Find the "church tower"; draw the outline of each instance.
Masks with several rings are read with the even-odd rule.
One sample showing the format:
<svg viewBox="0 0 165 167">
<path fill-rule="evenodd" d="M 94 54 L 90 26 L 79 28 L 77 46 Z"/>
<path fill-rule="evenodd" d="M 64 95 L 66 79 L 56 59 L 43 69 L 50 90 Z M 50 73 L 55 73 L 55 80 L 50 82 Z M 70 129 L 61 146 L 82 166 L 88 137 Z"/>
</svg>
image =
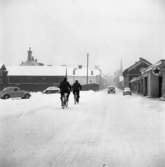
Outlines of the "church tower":
<svg viewBox="0 0 165 167">
<path fill-rule="evenodd" d="M 23 66 L 43 66 L 44 64 L 37 61 L 37 59 L 34 59 L 33 55 L 32 57 L 32 50 L 30 46 L 27 52 L 28 53 L 27 60 L 26 61 L 21 63 L 20 65 Z"/>
</svg>

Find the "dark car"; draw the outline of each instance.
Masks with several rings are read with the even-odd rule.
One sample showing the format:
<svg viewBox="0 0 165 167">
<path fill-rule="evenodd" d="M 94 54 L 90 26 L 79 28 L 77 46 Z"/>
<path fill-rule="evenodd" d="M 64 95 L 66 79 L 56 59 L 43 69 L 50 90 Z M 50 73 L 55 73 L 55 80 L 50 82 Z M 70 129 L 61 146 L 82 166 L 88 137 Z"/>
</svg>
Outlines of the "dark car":
<svg viewBox="0 0 165 167">
<path fill-rule="evenodd" d="M 31 95 L 28 91 L 22 90 L 18 87 L 8 87 L 4 88 L 1 92 L 0 90 L 0 98 L 3 99 L 14 98 L 18 98 L 18 97 L 26 99 L 30 98 Z"/>
<path fill-rule="evenodd" d="M 125 87 L 123 91 L 123 95 L 132 95 L 131 89 L 129 87 Z"/>
<path fill-rule="evenodd" d="M 56 93 L 60 93 L 60 89 L 59 88 L 55 86 L 52 86 L 47 88 L 42 92 L 45 94 L 51 94 Z"/>
<path fill-rule="evenodd" d="M 108 86 L 108 94 L 112 94 L 116 93 L 116 88 L 114 86 L 110 86 L 109 88 Z"/>
</svg>

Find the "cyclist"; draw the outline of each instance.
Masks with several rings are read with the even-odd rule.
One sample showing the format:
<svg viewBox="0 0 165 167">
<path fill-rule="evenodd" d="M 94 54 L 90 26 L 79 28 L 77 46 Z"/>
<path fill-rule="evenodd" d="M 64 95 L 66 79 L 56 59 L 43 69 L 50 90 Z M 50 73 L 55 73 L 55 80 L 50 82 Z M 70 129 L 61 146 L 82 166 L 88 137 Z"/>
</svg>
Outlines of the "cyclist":
<svg viewBox="0 0 165 167">
<path fill-rule="evenodd" d="M 68 101 L 71 89 L 71 86 L 69 82 L 68 83 L 66 76 L 64 79 L 60 84 L 60 88 L 61 100 L 61 104 L 63 108 L 64 106 L 65 105 L 67 106 Z M 64 100 L 63 100 L 65 97 L 65 93 L 66 95 L 66 105 L 65 103 L 64 105 Z"/>
<path fill-rule="evenodd" d="M 79 83 L 77 79 L 72 86 L 72 90 L 74 95 L 75 104 L 76 102 L 79 103 L 80 93 L 80 91 L 82 87 L 80 83 Z"/>
</svg>

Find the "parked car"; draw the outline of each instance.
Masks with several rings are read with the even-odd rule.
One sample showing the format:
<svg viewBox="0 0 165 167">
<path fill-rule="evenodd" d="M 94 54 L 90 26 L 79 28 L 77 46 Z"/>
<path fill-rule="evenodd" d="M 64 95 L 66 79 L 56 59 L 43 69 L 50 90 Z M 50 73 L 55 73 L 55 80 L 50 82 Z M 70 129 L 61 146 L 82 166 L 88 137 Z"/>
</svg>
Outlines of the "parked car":
<svg viewBox="0 0 165 167">
<path fill-rule="evenodd" d="M 132 95 L 131 89 L 129 87 L 125 87 L 123 91 L 123 95 Z"/>
<path fill-rule="evenodd" d="M 22 90 L 18 87 L 8 87 L 4 88 L 1 92 L 0 90 L 0 98 L 3 99 L 14 98 L 19 97 L 25 99 L 31 98 L 30 97 L 31 95 L 28 91 Z"/>
<path fill-rule="evenodd" d="M 110 86 L 109 88 L 108 86 L 108 94 L 112 94 L 116 93 L 116 88 L 114 86 Z"/>
<path fill-rule="evenodd" d="M 52 86 L 47 88 L 42 92 L 46 94 L 59 93 L 60 91 L 60 89 L 59 88 L 55 86 Z"/>
</svg>

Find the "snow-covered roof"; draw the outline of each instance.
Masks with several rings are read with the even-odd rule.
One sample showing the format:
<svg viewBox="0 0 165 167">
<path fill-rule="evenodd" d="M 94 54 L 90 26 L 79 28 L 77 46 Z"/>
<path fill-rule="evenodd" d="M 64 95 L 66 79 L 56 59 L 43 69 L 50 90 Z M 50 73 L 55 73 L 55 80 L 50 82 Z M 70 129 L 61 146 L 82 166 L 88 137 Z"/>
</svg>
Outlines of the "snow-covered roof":
<svg viewBox="0 0 165 167">
<path fill-rule="evenodd" d="M 66 74 L 66 67 L 62 66 L 7 66 L 8 75 L 11 76 L 65 76 Z M 78 68 L 67 67 L 67 75 L 69 76 L 85 76 L 87 75 L 87 71 L 85 67 L 80 69 Z M 95 69 L 89 69 L 88 72 L 88 76 L 96 76 L 100 74 L 99 70 Z M 75 75 L 74 75 L 73 71 L 75 70 Z"/>
<path fill-rule="evenodd" d="M 151 65 L 142 72 L 143 74 L 150 71 L 155 67 L 158 66 L 162 66 L 160 65 L 165 64 L 165 60 L 163 59 L 161 60 L 160 60 L 156 63 Z"/>
<path fill-rule="evenodd" d="M 140 65 L 142 64 L 140 63 L 143 63 L 147 65 L 148 66 L 152 65 L 150 62 L 145 59 L 140 57 L 139 59 L 140 60 L 134 63 L 134 64 L 130 66 L 126 69 L 123 71 L 123 74 L 127 73 L 127 72 L 132 70 L 136 68 Z"/>
<path fill-rule="evenodd" d="M 66 70 L 66 68 L 65 67 L 57 66 L 8 66 L 7 68 L 8 72 L 8 75 L 11 76 L 65 76 Z"/>
<path fill-rule="evenodd" d="M 88 75 L 91 76 L 95 76 L 100 74 L 100 72 L 96 69 L 89 69 L 88 71 Z M 79 69 L 75 72 L 77 72 L 76 75 L 80 75 L 80 76 L 85 74 L 85 76 L 87 72 L 86 68 L 82 68 L 84 69 Z M 92 73 L 93 71 L 93 75 Z"/>
<path fill-rule="evenodd" d="M 130 82 L 132 83 L 133 82 L 140 80 L 142 76 L 138 76 L 140 77 L 134 77 L 133 80 L 132 78 Z"/>
<path fill-rule="evenodd" d="M 67 69 L 68 75 L 73 76 L 86 76 L 87 75 L 87 71 L 86 67 L 81 67 L 83 68 L 69 68 Z M 88 71 L 88 76 L 95 76 L 100 75 L 100 74 L 99 70 L 93 68 L 89 68 Z M 75 74 L 73 74 L 73 71 L 75 71 Z"/>
</svg>

